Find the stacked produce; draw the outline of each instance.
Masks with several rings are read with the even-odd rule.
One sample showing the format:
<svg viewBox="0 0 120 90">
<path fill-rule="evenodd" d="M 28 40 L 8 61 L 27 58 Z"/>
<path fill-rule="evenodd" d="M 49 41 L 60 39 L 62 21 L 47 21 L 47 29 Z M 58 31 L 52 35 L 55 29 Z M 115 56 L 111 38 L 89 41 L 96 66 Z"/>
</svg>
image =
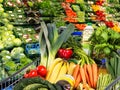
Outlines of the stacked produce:
<svg viewBox="0 0 120 90">
<path fill-rule="evenodd" d="M 120 3 L 118 1 L 115 1 L 112 5 L 108 3 L 112 1 L 107 0 L 109 1 L 100 0 L 97 0 L 92 6 L 92 9 L 96 16 L 95 19 L 100 21 L 104 23 L 107 27 L 111 28 L 116 31 L 119 32 L 120 32 L 120 27 L 118 23 L 120 22 L 118 22 L 119 20 L 119 16 L 115 15 L 117 14 L 117 11 L 119 11 L 118 5 L 115 5 Z M 113 14 L 114 12 L 114 16 Z M 113 7 L 115 8 L 112 8 Z"/>
<path fill-rule="evenodd" d="M 66 0 L 66 1 L 62 3 L 62 7 L 64 8 L 66 16 L 64 19 L 66 21 L 72 23 L 74 23 L 77 29 L 79 30 L 83 30 L 84 29 L 86 25 L 82 23 L 85 22 L 85 17 L 86 5 L 84 1 L 85 0 L 82 0 L 78 1 L 80 0 L 72 1 L 68 1 Z M 81 23 L 83 24 L 78 24 Z"/>
<path fill-rule="evenodd" d="M 119 47 L 120 43 L 119 44 L 120 40 L 120 34 L 118 32 L 111 30 L 113 29 L 108 28 L 105 26 L 101 26 L 97 28 L 96 29 L 96 30 L 93 34 L 90 41 L 91 41 L 91 42 L 93 46 L 93 50 L 95 53 L 95 57 L 98 58 L 96 57 L 100 55 L 103 56 L 103 57 L 98 57 L 101 58 L 102 58 L 106 56 L 108 56 L 113 52 L 118 50 L 119 48 L 120 50 L 120 45 Z"/>
<path fill-rule="evenodd" d="M 39 15 L 35 16 L 37 18 L 41 16 L 38 21 L 40 20 L 39 36 L 37 35 L 33 36 L 33 37 L 38 37 L 34 41 L 38 41 L 39 38 L 40 52 L 40 57 L 41 61 L 40 64 L 33 69 L 28 70 L 24 75 L 23 81 L 19 81 L 17 85 L 15 85 L 14 90 L 31 90 L 35 89 L 46 90 L 105 90 L 114 80 L 118 80 L 120 76 L 120 70 L 119 72 L 120 64 L 120 52 L 119 54 L 120 46 L 120 40 L 119 25 L 118 21 L 114 21 L 114 16 L 111 20 L 110 14 L 111 16 L 112 12 L 119 11 L 117 4 L 119 4 L 118 0 L 115 0 L 115 2 L 112 2 L 112 0 L 97 0 L 93 1 L 85 0 L 61 0 L 57 1 L 57 0 L 51 1 L 53 0 L 35 1 L 32 0 L 28 1 L 24 1 L 25 7 L 30 8 L 26 13 L 28 17 L 30 12 L 34 12 L 40 11 Z M 1 51 L 0 55 L 2 59 L 0 64 L 6 72 L 3 72 L 10 75 L 13 74 L 14 70 L 18 70 L 32 61 L 24 55 L 24 49 L 20 47 L 23 42 L 30 43 L 32 42 L 26 39 L 32 39 L 31 33 L 34 35 L 36 32 L 31 28 L 27 28 L 26 32 L 24 32 L 24 28 L 18 27 L 14 29 L 14 32 L 13 34 L 11 31 L 13 30 L 7 30 L 11 33 L 8 37 L 12 36 L 15 34 L 20 38 L 14 38 L 18 43 L 14 43 L 10 48 L 10 50 L 5 46 L 3 51 Z M 108 90 L 119 89 L 120 83 L 116 82 L 117 83 Z M 109 3 L 111 2 L 116 3 L 112 5 L 116 8 L 115 9 L 107 7 L 108 6 L 113 7 Z M 81 32 L 77 30 L 85 30 Z M 33 18 L 33 13 L 30 17 Z M 17 46 L 14 49 L 13 46 Z M 106 72 L 101 71 L 102 69 Z M 4 32 L 2 32 L 4 37 Z"/>
<path fill-rule="evenodd" d="M 9 17 L 10 14 L 7 11 L 6 13 L 6 9 L 3 8 L 3 3 L 1 3 L 0 6 L 1 13 L 0 14 L 1 14 L 0 23 L 0 71 L 1 69 L 0 78 L 0 82 L 4 80 L 10 76 L 17 72 L 27 65 L 33 62 L 33 60 L 28 57 L 27 56 L 25 53 L 24 47 L 22 47 L 23 43 L 22 39 L 21 39 L 17 36 L 16 36 L 15 32 L 15 28 L 12 24 L 11 21 L 8 20 L 10 20 Z"/>
</svg>

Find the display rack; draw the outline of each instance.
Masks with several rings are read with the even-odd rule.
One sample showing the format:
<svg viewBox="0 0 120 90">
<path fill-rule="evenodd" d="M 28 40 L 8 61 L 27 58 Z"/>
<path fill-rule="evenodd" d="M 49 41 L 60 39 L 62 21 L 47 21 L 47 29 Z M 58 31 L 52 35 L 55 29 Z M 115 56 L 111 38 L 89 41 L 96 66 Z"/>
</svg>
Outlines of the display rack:
<svg viewBox="0 0 120 90">
<path fill-rule="evenodd" d="M 34 61 L 23 68 L 9 77 L 5 79 L 0 82 L 0 90 L 13 90 L 14 85 L 19 81 L 24 78 L 23 76 L 26 71 L 30 68 L 31 68 L 32 65 L 36 66 L 35 67 L 39 65 L 40 61 L 40 59 L 38 56 L 37 59 L 36 57 Z"/>
</svg>

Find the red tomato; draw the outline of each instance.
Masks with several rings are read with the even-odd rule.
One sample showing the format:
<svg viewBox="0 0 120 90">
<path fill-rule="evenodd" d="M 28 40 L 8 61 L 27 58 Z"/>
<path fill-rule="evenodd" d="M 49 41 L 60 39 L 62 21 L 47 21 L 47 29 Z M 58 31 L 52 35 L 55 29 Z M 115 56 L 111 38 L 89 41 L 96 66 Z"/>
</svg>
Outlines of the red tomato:
<svg viewBox="0 0 120 90">
<path fill-rule="evenodd" d="M 45 66 L 41 65 L 40 65 L 38 66 L 37 67 L 37 71 L 40 76 L 45 77 L 47 73 L 47 70 Z"/>
<path fill-rule="evenodd" d="M 30 70 L 29 75 L 29 77 L 34 77 L 38 76 L 37 70 Z"/>
<path fill-rule="evenodd" d="M 28 78 L 29 76 L 29 74 L 27 72 L 25 75 L 24 73 L 24 78 Z"/>
</svg>

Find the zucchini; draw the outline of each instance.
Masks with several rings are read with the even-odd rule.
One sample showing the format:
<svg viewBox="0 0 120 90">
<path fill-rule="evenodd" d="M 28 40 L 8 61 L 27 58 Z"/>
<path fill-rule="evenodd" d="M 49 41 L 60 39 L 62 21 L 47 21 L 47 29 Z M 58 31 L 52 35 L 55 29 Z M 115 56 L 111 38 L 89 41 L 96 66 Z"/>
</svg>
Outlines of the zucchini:
<svg viewBox="0 0 120 90">
<path fill-rule="evenodd" d="M 120 69 L 119 71 L 120 67 L 120 57 L 118 55 L 117 57 L 118 64 L 117 67 L 117 77 L 120 76 Z"/>
<path fill-rule="evenodd" d="M 113 69 L 114 71 L 115 69 L 116 62 L 114 58 L 112 57 L 110 60 L 110 64 Z"/>
<path fill-rule="evenodd" d="M 106 67 L 108 71 L 112 76 L 114 78 L 115 78 L 115 74 L 114 71 L 109 62 L 109 60 L 107 60 L 106 63 Z"/>
</svg>

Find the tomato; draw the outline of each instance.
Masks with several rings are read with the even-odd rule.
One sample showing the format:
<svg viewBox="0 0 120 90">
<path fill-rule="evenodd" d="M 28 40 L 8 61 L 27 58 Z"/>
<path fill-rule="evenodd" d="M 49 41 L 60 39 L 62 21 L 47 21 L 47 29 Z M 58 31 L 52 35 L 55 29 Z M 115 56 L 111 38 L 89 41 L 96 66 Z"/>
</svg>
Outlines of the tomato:
<svg viewBox="0 0 120 90">
<path fill-rule="evenodd" d="M 47 73 L 47 70 L 45 66 L 41 65 L 40 65 L 38 66 L 37 67 L 37 71 L 40 76 L 45 77 Z"/>
<path fill-rule="evenodd" d="M 29 74 L 27 72 L 25 75 L 24 73 L 24 78 L 28 78 L 29 76 Z"/>
<path fill-rule="evenodd" d="M 34 77 L 38 76 L 37 70 L 30 70 L 29 75 L 29 77 Z"/>
</svg>

